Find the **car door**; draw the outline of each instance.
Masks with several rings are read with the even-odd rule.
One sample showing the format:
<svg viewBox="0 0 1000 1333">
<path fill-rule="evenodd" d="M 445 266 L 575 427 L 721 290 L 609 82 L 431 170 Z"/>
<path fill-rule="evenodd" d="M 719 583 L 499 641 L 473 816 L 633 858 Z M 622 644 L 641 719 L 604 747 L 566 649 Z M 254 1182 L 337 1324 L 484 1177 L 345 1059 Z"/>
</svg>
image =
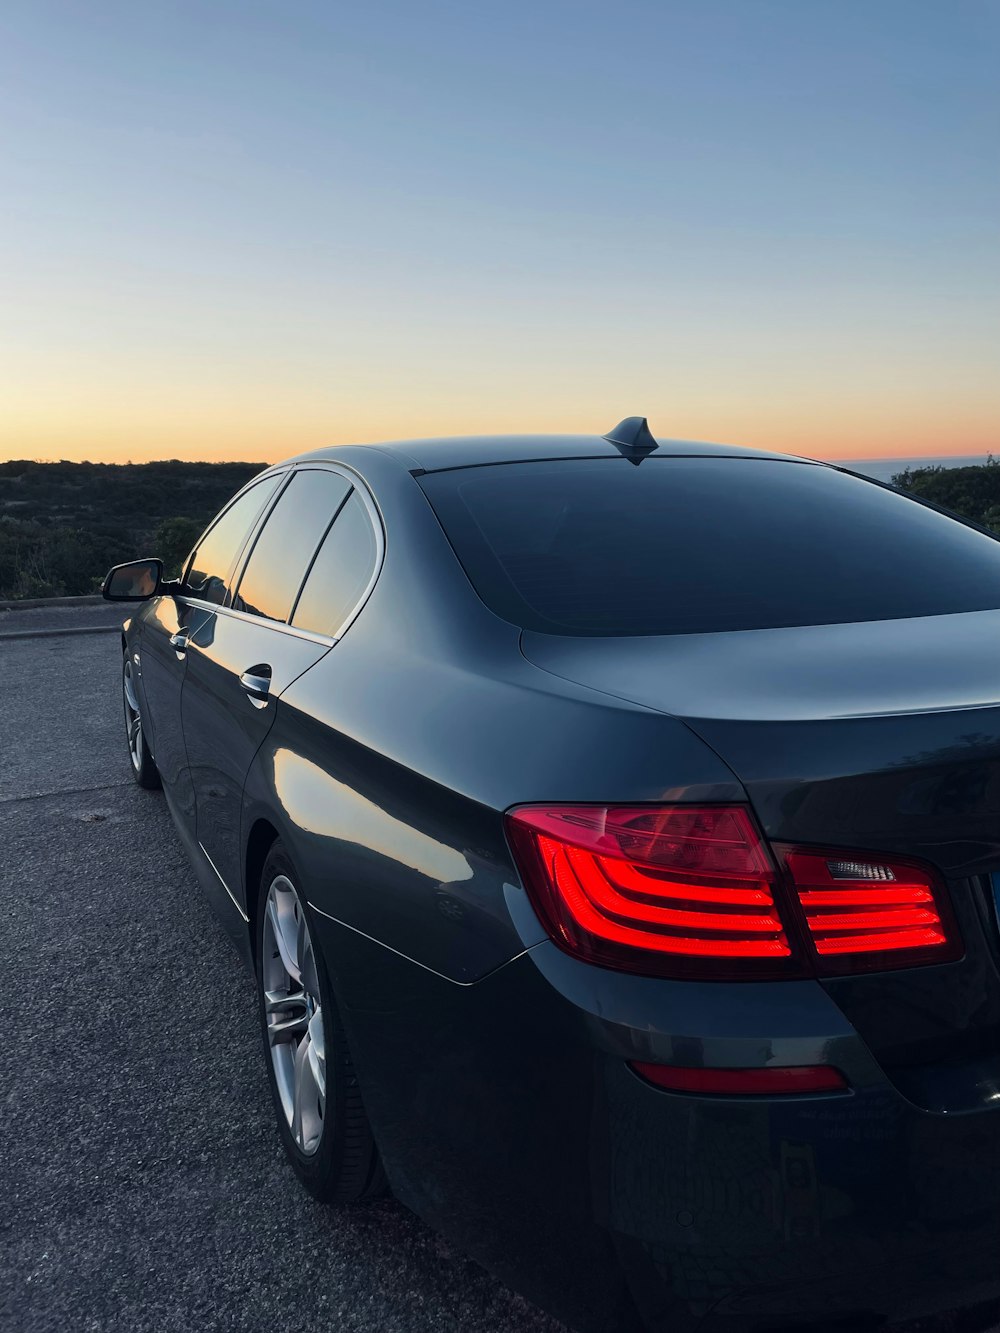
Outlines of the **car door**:
<svg viewBox="0 0 1000 1333">
<path fill-rule="evenodd" d="M 197 840 L 233 902 L 243 912 L 240 812 L 245 779 L 254 755 L 273 724 L 283 690 L 332 646 L 333 636 L 289 624 L 300 589 L 317 550 L 352 488 L 348 475 L 331 467 L 301 467 L 294 471 L 250 545 L 226 605 L 216 612 L 210 632 L 192 635 L 182 705 L 183 729 L 194 789 Z"/>
<path fill-rule="evenodd" d="M 181 701 L 187 661 L 187 645 L 194 635 L 206 636 L 217 606 L 224 600 L 228 579 L 261 511 L 274 493 L 283 474 L 276 473 L 251 483 L 219 514 L 199 542 L 188 563 L 185 587 L 197 595 L 162 596 L 154 600 L 143 618 L 140 643 L 133 647 L 133 664 L 138 672 L 145 730 L 159 772 L 179 820 L 193 831 L 195 820 L 195 802 L 181 725 Z"/>
</svg>

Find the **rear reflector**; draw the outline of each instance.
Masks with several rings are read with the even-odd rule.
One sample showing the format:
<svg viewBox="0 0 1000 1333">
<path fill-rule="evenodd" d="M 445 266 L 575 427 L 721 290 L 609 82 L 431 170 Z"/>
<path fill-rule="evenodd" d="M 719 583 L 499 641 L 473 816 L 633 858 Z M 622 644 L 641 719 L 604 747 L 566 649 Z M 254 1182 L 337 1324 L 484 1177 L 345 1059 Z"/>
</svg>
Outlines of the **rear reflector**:
<svg viewBox="0 0 1000 1333">
<path fill-rule="evenodd" d="M 745 807 L 661 806 L 657 807 L 533 806 L 516 808 L 507 815 L 508 834 L 532 901 L 550 935 L 571 954 L 608 967 L 660 976 L 746 977 L 787 976 L 797 969 L 774 899 L 776 871 Z"/>
<path fill-rule="evenodd" d="M 810 945 L 815 952 L 818 971 L 829 973 L 908 967 L 924 962 L 944 962 L 959 956 L 962 949 L 943 889 L 931 868 L 918 862 L 811 848 L 778 847 L 803 911 Z"/>
<path fill-rule="evenodd" d="M 841 1092 L 848 1090 L 847 1081 L 838 1069 L 828 1066 L 798 1067 L 770 1067 L 751 1069 L 689 1068 L 637 1062 L 632 1062 L 630 1067 L 648 1082 L 666 1090 L 707 1095 L 764 1096 Z"/>
</svg>

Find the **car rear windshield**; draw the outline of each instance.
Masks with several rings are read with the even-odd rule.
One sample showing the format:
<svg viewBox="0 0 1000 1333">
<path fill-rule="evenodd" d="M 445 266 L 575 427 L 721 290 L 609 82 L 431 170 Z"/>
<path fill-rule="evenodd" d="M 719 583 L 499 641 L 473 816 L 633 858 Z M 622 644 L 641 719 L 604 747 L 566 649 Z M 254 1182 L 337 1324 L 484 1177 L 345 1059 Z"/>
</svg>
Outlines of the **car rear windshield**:
<svg viewBox="0 0 1000 1333">
<path fill-rule="evenodd" d="M 637 466 L 625 459 L 583 459 L 477 467 L 427 474 L 419 480 L 479 597 L 500 616 L 527 629 L 563 635 L 669 635 L 917 617 L 1000 607 L 1000 542 L 974 528 L 864 479 L 807 463 L 716 456 L 648 458 Z"/>
</svg>

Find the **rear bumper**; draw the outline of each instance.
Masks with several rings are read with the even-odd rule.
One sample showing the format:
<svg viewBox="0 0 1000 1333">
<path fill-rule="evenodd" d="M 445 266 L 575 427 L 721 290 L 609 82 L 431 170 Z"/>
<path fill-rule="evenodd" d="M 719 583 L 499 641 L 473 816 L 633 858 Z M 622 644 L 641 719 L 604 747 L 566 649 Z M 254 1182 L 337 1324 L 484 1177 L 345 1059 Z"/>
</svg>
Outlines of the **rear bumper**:
<svg viewBox="0 0 1000 1333">
<path fill-rule="evenodd" d="M 980 1318 L 960 1325 L 963 1329 L 994 1329 L 1000 1321 L 997 1272 L 998 1260 L 995 1241 L 975 1249 L 937 1247 L 920 1258 L 915 1256 L 889 1267 L 884 1264 L 812 1283 L 793 1280 L 766 1287 L 751 1286 L 725 1299 L 698 1326 L 698 1333 L 740 1333 L 744 1330 L 830 1330 L 845 1333 L 859 1333 L 950 1310 L 976 1311 Z"/>
<path fill-rule="evenodd" d="M 1000 1108 L 951 1117 L 920 1111 L 894 1089 L 831 1000 L 816 983 L 693 984 L 628 977 L 575 962 L 545 942 L 473 985 L 458 986 L 327 920 L 317 923 L 349 1026 L 362 1088 L 393 1187 L 402 1200 L 512 1285 L 580 1330 L 650 1329 L 686 1333 L 792 1326 L 842 1319 L 854 1328 L 1000 1297 Z M 837 1064 L 853 1086 L 850 1095 L 741 1100 L 693 1097 L 653 1089 L 628 1069 L 628 1059 L 694 1064 Z"/>
<path fill-rule="evenodd" d="M 911 1104 L 894 1088 L 821 987 L 811 982 L 793 985 L 681 987 L 595 974 L 546 944 L 529 956 L 554 991 L 575 1003 L 596 1054 L 590 1157 L 595 1223 L 609 1233 L 631 1293 L 648 1327 L 721 1330 L 840 1319 L 851 1328 L 935 1312 L 1000 1297 L 1000 1107 L 958 1116 L 934 1115 Z M 752 1099 L 690 1097 L 652 1088 L 628 1069 L 628 1059 L 727 1066 L 832 1063 L 844 1071 L 853 1089 L 849 1095 Z"/>
<path fill-rule="evenodd" d="M 659 1093 L 609 1065 L 606 1073 L 608 1149 L 613 1165 L 605 1219 L 637 1305 L 652 1328 L 689 1327 L 705 1332 L 839 1320 L 852 1329 L 932 1313 L 1000 1296 L 1000 1176 L 996 1166 L 1000 1119 L 992 1112 L 952 1121 L 915 1110 L 890 1089 L 857 1091 L 850 1096 L 733 1103 Z"/>
</svg>

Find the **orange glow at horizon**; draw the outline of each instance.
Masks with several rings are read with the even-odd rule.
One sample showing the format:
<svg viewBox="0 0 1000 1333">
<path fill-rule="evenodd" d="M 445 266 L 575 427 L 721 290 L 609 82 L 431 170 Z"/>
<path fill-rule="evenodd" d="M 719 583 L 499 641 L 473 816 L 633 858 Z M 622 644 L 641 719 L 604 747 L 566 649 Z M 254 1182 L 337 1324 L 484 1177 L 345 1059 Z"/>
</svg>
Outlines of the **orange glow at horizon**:
<svg viewBox="0 0 1000 1333">
<path fill-rule="evenodd" d="M 369 410 L 291 401 L 278 391 L 272 406 L 260 400 L 250 412 L 234 403 L 181 407 L 160 404 L 146 412 L 133 402 L 130 410 L 78 411 L 69 404 L 21 413 L 0 407 L 0 460 L 140 462 L 164 459 L 273 462 L 314 448 L 342 444 L 454 435 L 531 434 L 601 434 L 626 415 L 645 414 L 658 438 L 704 440 L 828 459 L 888 459 L 1000 453 L 1000 416 L 984 403 L 979 411 L 949 412 L 945 420 L 921 412 L 901 413 L 867 404 L 852 408 L 819 402 L 815 411 L 803 404 L 776 414 L 760 404 L 732 402 L 723 407 L 668 406 L 629 392 L 595 395 L 592 406 L 516 403 L 499 398 L 495 412 L 447 401 L 414 405 L 382 403 Z"/>
<path fill-rule="evenodd" d="M 534 302 L 530 323 L 518 332 L 502 325 L 503 310 L 495 293 L 480 303 L 473 334 L 450 323 L 445 302 L 423 289 L 405 310 L 369 303 L 364 319 L 303 299 L 305 315 L 282 326 L 240 323 L 240 310 L 227 304 L 196 314 L 191 291 L 151 300 L 140 322 L 131 306 L 104 313 L 108 328 L 90 342 L 71 327 L 58 338 L 0 336 L 0 358 L 6 381 L 0 397 L 0 459 L 274 461 L 321 446 L 434 436 L 496 434 L 602 434 L 627 415 L 645 415 L 658 438 L 705 440 L 833 459 L 971 455 L 1000 451 L 1000 375 L 996 375 L 988 307 L 965 306 L 969 335 L 960 346 L 935 333 L 892 343 L 888 330 L 859 321 L 857 332 L 823 325 L 835 294 L 816 289 L 817 310 L 805 324 L 772 316 L 750 332 L 735 294 L 715 310 L 671 326 L 649 318 L 615 338 L 594 333 L 613 313 L 604 302 L 577 327 L 569 312 Z"/>
</svg>

